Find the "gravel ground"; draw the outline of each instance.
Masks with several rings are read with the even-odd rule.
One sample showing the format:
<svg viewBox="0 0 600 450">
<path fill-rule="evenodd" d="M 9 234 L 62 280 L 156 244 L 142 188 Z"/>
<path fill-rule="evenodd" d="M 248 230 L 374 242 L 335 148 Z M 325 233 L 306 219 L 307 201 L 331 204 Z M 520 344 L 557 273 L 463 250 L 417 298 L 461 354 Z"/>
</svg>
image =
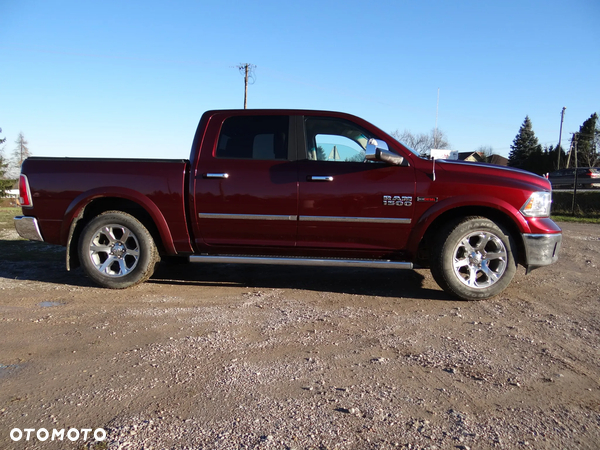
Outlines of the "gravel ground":
<svg viewBox="0 0 600 450">
<path fill-rule="evenodd" d="M 413 271 L 189 265 L 161 266 L 151 281 L 130 290 L 114 291 L 96 288 L 79 272 L 65 273 L 61 259 L 45 248 L 39 261 L 0 260 L 0 448 L 193 449 L 600 449 L 600 225 L 563 224 L 564 240 L 559 262 L 526 276 L 521 267 L 513 283 L 502 295 L 484 302 L 460 302 L 447 298 L 426 270 Z M 12 429 L 105 429 L 106 441 L 40 441 L 34 437 L 15 442 L 9 437 Z"/>
</svg>

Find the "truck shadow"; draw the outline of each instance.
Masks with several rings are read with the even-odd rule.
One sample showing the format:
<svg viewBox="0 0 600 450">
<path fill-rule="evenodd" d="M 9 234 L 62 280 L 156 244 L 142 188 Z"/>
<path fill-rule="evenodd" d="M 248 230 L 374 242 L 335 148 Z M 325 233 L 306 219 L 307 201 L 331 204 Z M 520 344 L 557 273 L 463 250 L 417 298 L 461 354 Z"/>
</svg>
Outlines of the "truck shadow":
<svg viewBox="0 0 600 450">
<path fill-rule="evenodd" d="M 369 296 L 374 297 L 399 297 L 435 300 L 454 300 L 442 291 L 424 287 L 425 277 L 416 271 L 407 270 L 357 268 L 247 265 L 243 264 L 201 264 L 162 262 L 157 265 L 155 273 L 147 283 L 175 286 L 234 286 L 267 289 L 293 289 Z M 0 278 L 15 280 L 32 281 L 78 287 L 98 288 L 80 269 L 69 272 L 65 270 L 65 248 L 36 242 L 17 240 L 0 240 Z"/>
<path fill-rule="evenodd" d="M 154 276 L 147 282 L 157 284 L 194 286 L 236 285 L 249 288 L 276 289 L 293 289 L 369 296 L 390 297 L 402 297 L 435 300 L 453 300 L 445 292 L 424 287 L 425 277 L 416 271 L 409 270 L 358 268 L 322 267 L 232 264 L 178 264 L 162 263 L 157 266 Z"/>
</svg>

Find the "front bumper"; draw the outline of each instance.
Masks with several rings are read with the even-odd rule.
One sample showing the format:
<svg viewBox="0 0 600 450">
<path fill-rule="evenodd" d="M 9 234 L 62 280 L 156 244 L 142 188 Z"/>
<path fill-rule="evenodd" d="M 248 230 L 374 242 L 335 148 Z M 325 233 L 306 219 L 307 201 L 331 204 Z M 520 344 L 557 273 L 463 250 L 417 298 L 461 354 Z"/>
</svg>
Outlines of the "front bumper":
<svg viewBox="0 0 600 450">
<path fill-rule="evenodd" d="M 525 251 L 525 265 L 528 273 L 537 268 L 554 263 L 557 261 L 562 241 L 562 233 L 557 233 L 555 234 L 522 234 Z"/>
<path fill-rule="evenodd" d="M 14 218 L 14 225 L 16 230 L 20 236 L 28 240 L 41 241 L 45 240 L 42 238 L 38 223 L 36 218 L 32 217 L 24 216 L 18 216 Z"/>
</svg>

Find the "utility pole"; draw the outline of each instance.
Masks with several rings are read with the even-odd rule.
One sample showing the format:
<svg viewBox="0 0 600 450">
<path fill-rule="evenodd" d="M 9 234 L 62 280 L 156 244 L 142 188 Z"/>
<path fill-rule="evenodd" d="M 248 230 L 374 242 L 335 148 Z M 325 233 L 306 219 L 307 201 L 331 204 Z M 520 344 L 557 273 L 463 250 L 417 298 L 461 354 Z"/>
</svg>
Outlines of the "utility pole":
<svg viewBox="0 0 600 450">
<path fill-rule="evenodd" d="M 566 166 L 565 168 L 569 168 L 572 153 L 575 151 L 575 168 L 577 168 L 577 142 L 579 137 L 579 133 L 573 133 L 572 132 L 573 136 L 571 144 L 568 155 Z"/>
<path fill-rule="evenodd" d="M 574 181 L 572 203 L 572 215 L 575 215 L 575 208 L 577 192 L 578 176 L 578 161 L 577 149 L 578 143 L 579 133 L 575 133 L 573 137 L 573 145 L 575 154 L 575 158 L 574 167 L 575 168 L 574 175 Z"/>
<path fill-rule="evenodd" d="M 436 113 L 435 127 L 434 134 L 434 148 L 436 149 L 438 148 L 437 143 L 438 134 L 437 130 L 438 126 L 438 121 L 439 103 L 440 89 L 438 88 L 437 94 Z"/>
<path fill-rule="evenodd" d="M 564 119 L 565 112 L 567 107 L 563 107 L 562 110 L 561 117 L 561 121 L 559 135 L 559 141 L 557 149 L 557 155 L 558 153 L 557 162 L 557 170 L 561 169 L 560 168 L 561 147 L 562 131 Z"/>
<path fill-rule="evenodd" d="M 239 70 L 244 76 L 244 109 L 247 109 L 247 95 L 249 79 L 254 77 L 253 70 L 256 66 L 248 63 L 244 63 L 237 66 Z"/>
</svg>

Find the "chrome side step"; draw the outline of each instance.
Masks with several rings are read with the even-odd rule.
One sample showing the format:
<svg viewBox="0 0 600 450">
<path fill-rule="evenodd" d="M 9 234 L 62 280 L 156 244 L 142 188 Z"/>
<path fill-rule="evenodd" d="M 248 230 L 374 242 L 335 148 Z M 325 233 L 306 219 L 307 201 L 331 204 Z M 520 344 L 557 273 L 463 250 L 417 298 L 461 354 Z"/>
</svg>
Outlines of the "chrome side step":
<svg viewBox="0 0 600 450">
<path fill-rule="evenodd" d="M 330 259 L 326 258 L 318 259 L 299 257 L 277 257 L 255 256 L 239 256 L 217 255 L 194 255 L 189 257 L 190 263 L 219 263 L 242 264 L 271 265 L 313 266 L 328 267 L 355 267 L 397 269 L 413 269 L 413 264 L 410 262 L 400 262 L 388 260 L 370 260 Z"/>
</svg>

